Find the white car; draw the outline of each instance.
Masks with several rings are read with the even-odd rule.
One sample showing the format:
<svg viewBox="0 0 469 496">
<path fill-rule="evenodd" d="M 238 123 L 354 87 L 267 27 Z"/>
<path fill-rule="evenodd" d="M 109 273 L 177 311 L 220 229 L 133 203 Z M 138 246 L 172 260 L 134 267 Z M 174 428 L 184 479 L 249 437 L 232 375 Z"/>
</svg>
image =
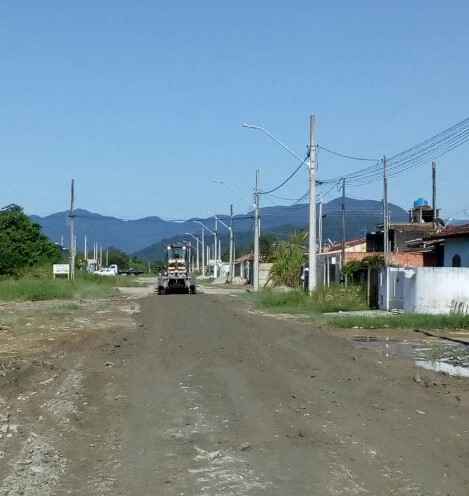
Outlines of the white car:
<svg viewBox="0 0 469 496">
<path fill-rule="evenodd" d="M 94 274 L 102 276 L 117 276 L 118 274 L 118 266 L 114 264 L 108 267 L 104 267 L 94 272 Z"/>
</svg>

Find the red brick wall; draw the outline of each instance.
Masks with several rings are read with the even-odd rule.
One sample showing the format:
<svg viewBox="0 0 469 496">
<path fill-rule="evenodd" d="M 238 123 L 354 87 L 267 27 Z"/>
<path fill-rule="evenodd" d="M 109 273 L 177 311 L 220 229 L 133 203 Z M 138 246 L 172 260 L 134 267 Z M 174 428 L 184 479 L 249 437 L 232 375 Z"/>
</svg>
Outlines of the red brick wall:
<svg viewBox="0 0 469 496">
<path fill-rule="evenodd" d="M 433 258 L 428 256 L 429 255 L 418 252 L 399 252 L 390 254 L 390 261 L 392 265 L 403 267 L 415 267 L 432 266 Z M 367 257 L 376 256 L 383 256 L 383 252 L 346 252 L 345 257 L 346 263 L 352 261 L 360 261 Z"/>
</svg>

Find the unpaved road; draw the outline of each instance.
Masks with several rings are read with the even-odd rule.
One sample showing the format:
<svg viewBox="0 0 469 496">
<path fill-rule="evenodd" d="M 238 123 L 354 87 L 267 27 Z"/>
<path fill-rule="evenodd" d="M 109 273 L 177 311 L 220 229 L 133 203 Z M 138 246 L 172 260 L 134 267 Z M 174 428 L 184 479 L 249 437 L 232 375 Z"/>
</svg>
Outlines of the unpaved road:
<svg viewBox="0 0 469 496">
<path fill-rule="evenodd" d="M 415 372 L 410 363 L 395 360 L 383 361 L 376 352 L 354 349 L 346 339 L 313 328 L 311 324 L 253 314 L 239 298 L 215 295 L 171 296 L 143 298 L 137 326 L 103 330 L 68 348 L 64 344 L 59 356 L 37 365 L 38 370 L 11 376 L 2 396 L 10 411 L 8 432 L 19 442 L 11 451 L 4 449 L 0 495 L 116 495 L 129 496 L 360 495 L 467 496 L 469 492 L 469 432 L 468 381 L 432 375 L 418 383 L 413 380 Z M 42 382 L 54 377 L 54 388 L 46 382 L 49 393 L 41 390 L 36 379 L 40 370 Z M 40 391 L 31 397 L 32 388 Z"/>
</svg>

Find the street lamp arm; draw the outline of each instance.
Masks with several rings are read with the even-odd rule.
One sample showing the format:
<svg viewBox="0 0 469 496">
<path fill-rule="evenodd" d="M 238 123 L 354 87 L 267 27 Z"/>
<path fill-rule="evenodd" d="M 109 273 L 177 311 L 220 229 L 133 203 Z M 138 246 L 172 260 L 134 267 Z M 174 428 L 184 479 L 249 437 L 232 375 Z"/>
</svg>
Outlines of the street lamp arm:
<svg viewBox="0 0 469 496">
<path fill-rule="evenodd" d="M 199 243 L 200 241 L 198 237 L 191 233 L 187 232 L 183 234 L 187 235 L 185 236 L 190 236 L 194 239 Z"/>
<path fill-rule="evenodd" d="M 268 137 L 279 145 L 291 155 L 301 162 L 305 161 L 304 160 L 304 159 L 297 154 L 292 150 L 285 144 L 280 140 L 273 135 L 273 134 L 263 127 L 261 126 L 244 123 L 242 123 L 241 126 L 248 129 L 251 129 L 260 131 L 267 135 Z"/>
<path fill-rule="evenodd" d="M 207 227 L 207 226 L 200 221 L 195 220 L 191 221 L 200 225 L 206 230 L 213 235 L 216 235 L 216 232 Z"/>
<path fill-rule="evenodd" d="M 223 221 L 219 218 L 217 217 L 218 222 L 219 222 L 230 231 L 232 230 L 231 226 L 228 225 Z"/>
</svg>

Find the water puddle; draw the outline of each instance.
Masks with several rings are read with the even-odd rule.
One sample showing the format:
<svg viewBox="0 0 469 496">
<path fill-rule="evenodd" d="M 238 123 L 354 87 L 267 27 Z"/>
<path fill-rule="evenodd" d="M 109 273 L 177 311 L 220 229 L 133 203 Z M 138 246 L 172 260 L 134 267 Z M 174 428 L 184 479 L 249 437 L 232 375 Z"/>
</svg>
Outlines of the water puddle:
<svg viewBox="0 0 469 496">
<path fill-rule="evenodd" d="M 416 366 L 437 372 L 445 373 L 449 375 L 469 378 L 469 346 L 457 343 L 453 343 L 436 338 L 430 338 L 423 340 L 410 340 L 405 339 L 401 340 L 395 338 L 370 336 L 353 336 L 352 343 L 355 347 L 365 349 L 372 349 L 381 353 L 385 359 L 399 358 L 410 359 L 415 361 Z"/>
</svg>

